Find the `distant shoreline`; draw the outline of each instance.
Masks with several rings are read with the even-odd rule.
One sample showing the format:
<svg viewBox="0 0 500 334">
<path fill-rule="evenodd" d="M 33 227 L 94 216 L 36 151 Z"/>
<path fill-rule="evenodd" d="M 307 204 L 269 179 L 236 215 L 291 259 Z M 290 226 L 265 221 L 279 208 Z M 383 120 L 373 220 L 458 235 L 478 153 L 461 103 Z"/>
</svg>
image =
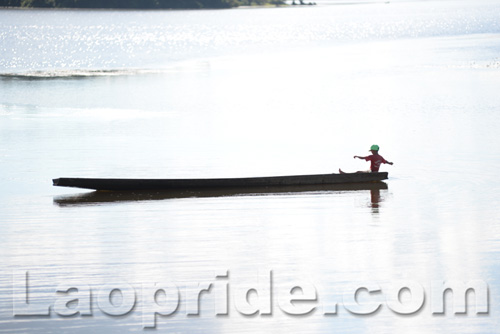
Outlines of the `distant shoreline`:
<svg viewBox="0 0 500 334">
<path fill-rule="evenodd" d="M 16 0 L 0 0 L 0 9 L 81 9 L 126 10 L 186 10 L 209 9 L 255 8 L 265 7 L 263 8 L 289 6 L 285 0 L 263 0 L 259 1 L 253 0 L 200 0 L 196 1 L 188 0 L 183 0 L 179 1 L 171 0 L 145 1 L 140 5 L 133 1 L 122 1 L 118 7 L 113 1 L 101 1 L 97 6 L 95 2 L 84 0 L 28 0 L 24 1 Z"/>
<path fill-rule="evenodd" d="M 245 10 L 254 9 L 263 9 L 278 8 L 295 7 L 287 4 L 283 5 L 261 5 L 245 6 L 241 6 L 226 8 L 91 8 L 69 7 L 22 7 L 4 6 L 0 6 L 0 10 L 24 10 L 28 11 L 30 10 L 61 11 L 69 11 L 73 10 L 77 11 L 193 11 L 216 10 L 243 9 Z"/>
</svg>

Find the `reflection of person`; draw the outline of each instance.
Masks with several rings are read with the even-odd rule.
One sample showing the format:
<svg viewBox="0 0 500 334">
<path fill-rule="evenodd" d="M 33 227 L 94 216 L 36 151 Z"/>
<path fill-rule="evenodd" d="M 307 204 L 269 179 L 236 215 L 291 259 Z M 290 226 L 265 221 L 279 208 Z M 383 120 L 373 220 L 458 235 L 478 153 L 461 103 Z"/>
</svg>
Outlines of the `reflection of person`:
<svg viewBox="0 0 500 334">
<path fill-rule="evenodd" d="M 354 156 L 354 158 L 363 159 L 371 162 L 370 166 L 370 170 L 364 172 L 378 172 L 380 167 L 382 163 L 393 165 L 393 163 L 386 160 L 380 155 L 378 153 L 379 149 L 379 145 L 372 145 L 370 149 L 370 150 L 372 154 L 368 156 L 363 157 L 361 156 Z M 340 174 L 341 173 L 345 173 L 343 171 L 339 169 Z"/>
<path fill-rule="evenodd" d="M 376 209 L 379 208 L 379 204 L 381 201 L 380 190 L 378 189 L 371 189 L 370 192 L 371 201 L 371 205 L 372 209 Z"/>
</svg>

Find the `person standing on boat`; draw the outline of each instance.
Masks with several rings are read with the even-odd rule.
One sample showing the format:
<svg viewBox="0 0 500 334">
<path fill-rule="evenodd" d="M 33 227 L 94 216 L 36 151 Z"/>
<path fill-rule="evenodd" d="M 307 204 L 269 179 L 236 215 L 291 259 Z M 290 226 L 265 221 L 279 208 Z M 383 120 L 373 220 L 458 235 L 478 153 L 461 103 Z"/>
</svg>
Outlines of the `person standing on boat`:
<svg viewBox="0 0 500 334">
<path fill-rule="evenodd" d="M 368 171 L 360 171 L 361 173 L 364 172 L 378 172 L 381 165 L 381 164 L 385 163 L 386 164 L 393 165 L 393 162 L 390 162 L 386 160 L 380 155 L 378 153 L 379 149 L 379 145 L 372 145 L 370 149 L 370 150 L 372 154 L 368 156 L 363 157 L 361 156 L 354 156 L 354 158 L 363 159 L 367 161 L 370 161 L 370 170 Z M 341 173 L 345 173 L 343 171 L 339 169 L 340 174 Z"/>
</svg>

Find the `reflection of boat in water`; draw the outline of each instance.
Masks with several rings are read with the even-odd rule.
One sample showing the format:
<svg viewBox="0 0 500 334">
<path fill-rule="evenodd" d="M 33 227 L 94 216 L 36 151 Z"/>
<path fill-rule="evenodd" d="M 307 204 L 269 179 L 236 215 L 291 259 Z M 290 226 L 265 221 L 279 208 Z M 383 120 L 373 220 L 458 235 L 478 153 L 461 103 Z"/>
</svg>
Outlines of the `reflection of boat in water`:
<svg viewBox="0 0 500 334">
<path fill-rule="evenodd" d="M 96 190 L 127 191 L 158 190 L 190 190 L 213 189 L 244 188 L 269 187 L 278 186 L 295 186 L 318 185 L 343 184 L 380 181 L 388 178 L 388 172 L 377 172 L 375 173 L 356 173 L 301 175 L 260 177 L 238 178 L 219 178 L 197 179 L 124 179 L 102 178 L 63 178 L 53 179 L 53 186 L 73 187 Z"/>
<path fill-rule="evenodd" d="M 360 183 L 354 183 L 319 185 L 284 186 L 251 187 L 213 188 L 176 190 L 160 191 L 112 191 L 110 192 L 98 191 L 76 195 L 65 195 L 54 198 L 54 203 L 60 206 L 69 206 L 92 205 L 115 202 L 148 201 L 159 200 L 182 198 L 201 197 L 249 196 L 274 195 L 284 194 L 305 193 L 321 194 L 325 193 L 370 190 L 371 192 L 389 188 L 385 182 L 362 182 Z"/>
</svg>

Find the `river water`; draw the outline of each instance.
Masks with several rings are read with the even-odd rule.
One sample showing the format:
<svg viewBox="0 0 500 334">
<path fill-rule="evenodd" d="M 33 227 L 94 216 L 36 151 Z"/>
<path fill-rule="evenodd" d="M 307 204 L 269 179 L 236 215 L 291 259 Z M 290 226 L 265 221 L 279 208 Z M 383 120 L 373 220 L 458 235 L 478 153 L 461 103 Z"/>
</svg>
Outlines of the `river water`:
<svg viewBox="0 0 500 334">
<path fill-rule="evenodd" d="M 500 2 L 491 0 L 465 1 L 322 2 L 285 8 L 180 11 L 0 10 L 0 333 L 110 333 L 141 332 L 156 327 L 158 332 L 249 333 L 267 332 L 320 333 L 495 333 L 500 329 L 500 199 L 500 152 L 498 129 L 500 118 Z M 377 187 L 312 189 L 266 193 L 187 194 L 98 195 L 84 190 L 52 187 L 51 178 L 64 177 L 198 178 L 308 174 L 366 170 L 367 162 L 352 159 L 354 155 L 367 155 L 371 144 L 379 144 L 381 154 L 395 165 L 382 165 L 390 179 Z M 464 296 L 459 284 L 476 290 L 468 294 L 467 313 L 461 314 Z M 454 294 L 441 292 L 451 286 Z M 444 315 L 439 302 L 445 300 Z"/>
</svg>

